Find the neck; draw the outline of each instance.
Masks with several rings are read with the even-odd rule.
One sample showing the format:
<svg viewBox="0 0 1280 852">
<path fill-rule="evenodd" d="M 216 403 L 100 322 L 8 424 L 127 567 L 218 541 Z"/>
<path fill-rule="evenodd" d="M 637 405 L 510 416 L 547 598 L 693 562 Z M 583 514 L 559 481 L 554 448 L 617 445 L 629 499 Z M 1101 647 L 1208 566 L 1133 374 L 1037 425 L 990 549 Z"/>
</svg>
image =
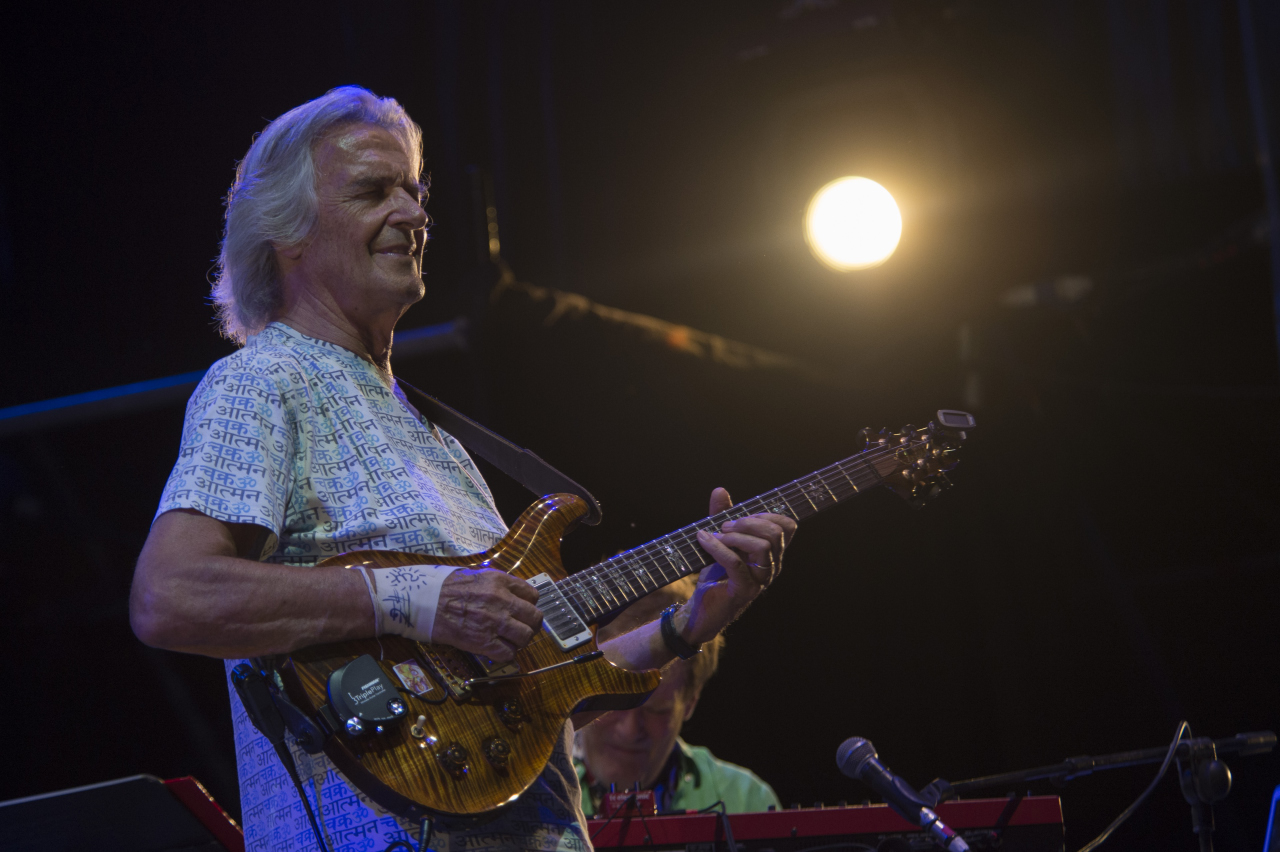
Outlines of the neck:
<svg viewBox="0 0 1280 852">
<path fill-rule="evenodd" d="M 859 454 L 800 478 L 786 485 L 737 504 L 722 512 L 575 573 L 556 583 L 557 588 L 588 624 L 595 622 L 665 585 L 702 570 L 713 560 L 697 542 L 697 530 L 718 531 L 725 522 L 764 512 L 786 515 L 799 521 L 877 485 L 898 465 L 895 455 L 904 445 L 895 442 L 892 446 L 876 444 Z"/>
<path fill-rule="evenodd" d="M 304 334 L 345 348 L 373 364 L 388 382 L 392 376 L 390 356 L 395 324 L 408 306 L 400 306 L 379 311 L 364 308 L 345 310 L 332 299 L 318 296 L 313 289 L 303 286 L 289 286 L 286 281 L 286 303 L 283 310 L 274 319 L 284 323 Z"/>
</svg>

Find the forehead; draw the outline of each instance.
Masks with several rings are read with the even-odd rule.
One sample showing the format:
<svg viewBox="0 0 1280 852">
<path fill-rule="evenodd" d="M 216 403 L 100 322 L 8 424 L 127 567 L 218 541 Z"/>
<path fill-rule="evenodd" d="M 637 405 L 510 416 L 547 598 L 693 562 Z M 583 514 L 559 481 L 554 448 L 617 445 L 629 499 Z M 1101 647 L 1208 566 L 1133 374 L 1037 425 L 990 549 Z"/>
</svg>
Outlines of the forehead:
<svg viewBox="0 0 1280 852">
<path fill-rule="evenodd" d="M 683 698 L 683 689 L 689 676 L 688 665 L 685 661 L 677 660 L 663 672 L 662 679 L 659 686 L 650 697 L 646 704 L 653 706 L 670 703 Z"/>
<path fill-rule="evenodd" d="M 380 174 L 394 175 L 400 174 L 407 179 L 415 179 L 410 156 L 401 143 L 391 132 L 380 126 L 359 123 L 342 125 L 326 133 L 316 145 L 315 162 L 321 182 Z"/>
</svg>

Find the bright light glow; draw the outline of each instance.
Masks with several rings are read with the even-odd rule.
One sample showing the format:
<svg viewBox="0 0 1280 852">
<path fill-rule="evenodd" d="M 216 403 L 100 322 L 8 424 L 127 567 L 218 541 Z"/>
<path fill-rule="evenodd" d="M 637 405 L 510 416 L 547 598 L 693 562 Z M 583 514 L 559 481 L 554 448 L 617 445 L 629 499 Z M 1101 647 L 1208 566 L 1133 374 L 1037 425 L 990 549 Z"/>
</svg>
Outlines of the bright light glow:
<svg viewBox="0 0 1280 852">
<path fill-rule="evenodd" d="M 806 239 L 815 256 L 828 266 L 839 271 L 848 271 L 872 267 L 884 262 L 892 255 L 900 239 L 902 227 L 901 214 L 891 194 L 875 181 L 860 177 L 844 177 L 829 183 L 817 192 L 808 207 L 805 219 Z"/>
</svg>

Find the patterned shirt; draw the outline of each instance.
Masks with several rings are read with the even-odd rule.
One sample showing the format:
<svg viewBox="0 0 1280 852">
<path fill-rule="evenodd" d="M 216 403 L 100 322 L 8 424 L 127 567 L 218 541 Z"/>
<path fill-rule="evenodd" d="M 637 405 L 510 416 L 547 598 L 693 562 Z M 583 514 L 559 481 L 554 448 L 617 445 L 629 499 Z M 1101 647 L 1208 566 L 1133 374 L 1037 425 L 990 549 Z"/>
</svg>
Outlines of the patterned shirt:
<svg viewBox="0 0 1280 852">
<path fill-rule="evenodd" d="M 743 767 L 715 757 L 706 747 L 690 746 L 682 738 L 677 738 L 676 745 L 665 769 L 654 786 L 655 800 L 660 813 L 681 813 L 706 809 L 719 802 L 723 803 L 727 813 L 752 813 L 781 808 L 781 803 L 773 789 L 755 773 Z M 584 787 L 581 804 L 587 817 L 598 817 L 603 794 L 608 791 L 601 785 L 587 789 L 587 767 L 582 758 L 582 749 L 577 747 L 574 762 L 579 780 Z"/>
<path fill-rule="evenodd" d="M 164 490 L 157 515 L 176 509 L 193 509 L 223 522 L 258 524 L 271 532 L 261 557 L 265 562 L 306 566 L 351 549 L 386 549 L 440 556 L 465 555 L 487 549 L 507 531 L 482 476 L 457 441 L 429 424 L 370 362 L 339 346 L 306 336 L 284 324 L 274 322 L 239 351 L 215 363 L 199 384 L 187 406 L 179 458 Z M 577 776 L 571 762 L 571 727 L 569 723 L 541 777 L 496 819 L 475 828 L 451 828 L 439 820 L 430 845 L 438 852 L 590 852 L 582 827 Z M 252 726 L 230 682 L 246 850 L 313 850 L 316 843 L 297 792 L 265 737 Z M 417 827 L 390 814 L 353 787 L 324 754 L 309 756 L 291 743 L 308 797 L 321 820 L 330 852 L 379 852 L 396 839 L 416 843 Z M 238 661 L 227 660 L 227 675 Z"/>
</svg>

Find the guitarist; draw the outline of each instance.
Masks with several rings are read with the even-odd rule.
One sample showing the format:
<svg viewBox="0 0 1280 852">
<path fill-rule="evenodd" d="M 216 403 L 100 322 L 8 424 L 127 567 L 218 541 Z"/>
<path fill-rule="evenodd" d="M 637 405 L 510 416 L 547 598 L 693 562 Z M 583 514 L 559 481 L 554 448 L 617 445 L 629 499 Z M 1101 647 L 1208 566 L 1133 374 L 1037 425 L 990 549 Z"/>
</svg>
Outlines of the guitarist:
<svg viewBox="0 0 1280 852">
<path fill-rule="evenodd" d="M 470 554 L 490 547 L 506 530 L 483 479 L 459 443 L 419 416 L 395 383 L 389 364 L 394 325 L 408 307 L 423 297 L 422 258 L 427 236 L 420 130 L 396 101 L 344 86 L 273 120 L 250 146 L 227 198 L 225 229 L 214 290 L 223 332 L 243 347 L 211 367 L 188 403 L 179 455 L 136 569 L 130 601 L 131 626 L 148 645 L 223 658 L 229 670 L 241 659 L 384 634 L 398 634 L 508 661 L 542 626 L 532 587 L 501 572 L 433 566 L 432 557 Z M 717 636 L 776 576 L 796 525 L 786 516 L 762 514 L 727 523 L 718 534 L 699 533 L 699 544 L 714 558 L 688 603 L 667 617 L 668 633 L 652 622 L 607 640 L 601 648 L 612 662 L 634 670 L 661 667 Z M 541 777 L 498 817 L 479 827 L 439 825 L 431 848 L 444 852 L 587 850 L 578 783 L 570 758 L 572 728 L 568 725 Z M 298 797 L 265 739 L 254 730 L 232 689 L 243 818 L 249 850 L 311 848 L 314 843 Z M 307 795 L 315 805 L 330 847 L 381 850 L 397 841 L 411 841 L 418 828 L 376 807 L 322 755 L 310 757 L 296 749 Z M 423 564 L 396 572 L 316 566 L 330 555 L 361 548 L 420 552 Z M 730 506 L 729 494 L 718 488 L 711 495 L 712 514 Z"/>
</svg>

